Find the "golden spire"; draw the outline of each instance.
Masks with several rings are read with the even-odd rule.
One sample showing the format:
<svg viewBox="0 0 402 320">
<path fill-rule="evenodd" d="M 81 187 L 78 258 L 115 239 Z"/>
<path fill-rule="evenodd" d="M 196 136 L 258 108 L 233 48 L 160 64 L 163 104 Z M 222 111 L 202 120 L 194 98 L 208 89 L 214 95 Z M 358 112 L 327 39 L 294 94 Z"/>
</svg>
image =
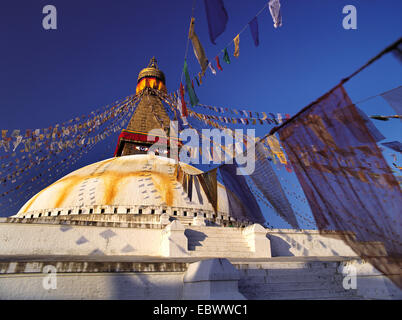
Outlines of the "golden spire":
<svg viewBox="0 0 402 320">
<path fill-rule="evenodd" d="M 147 68 L 145 68 L 141 70 L 138 77 L 137 82 L 138 83 L 144 78 L 155 78 L 163 82 L 164 86 L 165 84 L 165 77 L 164 73 L 160 70 L 159 69 L 157 63 L 157 61 L 154 56 L 150 61 Z"/>
</svg>

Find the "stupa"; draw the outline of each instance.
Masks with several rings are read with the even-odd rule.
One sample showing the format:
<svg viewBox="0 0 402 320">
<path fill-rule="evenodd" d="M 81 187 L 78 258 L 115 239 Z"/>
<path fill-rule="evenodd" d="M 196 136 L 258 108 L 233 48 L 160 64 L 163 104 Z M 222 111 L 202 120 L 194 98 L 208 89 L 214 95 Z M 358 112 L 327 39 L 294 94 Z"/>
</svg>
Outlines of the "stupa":
<svg viewBox="0 0 402 320">
<path fill-rule="evenodd" d="M 148 133 L 153 129 L 160 129 L 168 135 L 170 120 L 162 102 L 153 90 L 167 92 L 165 75 L 158 67 L 156 59 L 152 58 L 148 66 L 139 73 L 136 92 L 143 95 L 127 127 L 119 136 L 114 157 L 87 166 L 72 172 L 36 194 L 15 214 L 0 220 L 0 299 L 266 299 L 317 299 L 400 298 L 402 293 L 385 277 L 353 252 L 336 232 L 327 237 L 314 230 L 268 229 L 250 219 L 236 219 L 230 215 L 225 186 L 217 184 L 217 207 L 215 211 L 202 187 L 194 181 L 192 200 L 177 179 L 177 167 L 192 175 L 202 174 L 201 170 L 188 164 L 180 163 L 164 154 L 148 153 L 150 145 Z M 358 286 L 345 285 L 345 277 L 352 277 L 348 270 L 353 266 Z M 378 247 L 378 256 L 384 251 L 381 243 L 365 244 Z"/>
</svg>

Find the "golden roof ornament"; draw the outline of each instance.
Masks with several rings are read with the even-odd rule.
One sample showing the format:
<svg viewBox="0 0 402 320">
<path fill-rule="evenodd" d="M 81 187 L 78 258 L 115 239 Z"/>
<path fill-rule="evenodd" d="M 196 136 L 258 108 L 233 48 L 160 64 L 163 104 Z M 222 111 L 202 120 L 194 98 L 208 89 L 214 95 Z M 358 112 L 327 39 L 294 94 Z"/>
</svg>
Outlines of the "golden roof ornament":
<svg viewBox="0 0 402 320">
<path fill-rule="evenodd" d="M 157 61 L 153 56 L 147 67 L 147 68 L 142 69 L 139 74 L 137 81 L 137 83 L 139 83 L 141 79 L 149 77 L 151 78 L 155 78 L 161 81 L 165 84 L 165 76 L 163 72 L 158 68 Z"/>
</svg>

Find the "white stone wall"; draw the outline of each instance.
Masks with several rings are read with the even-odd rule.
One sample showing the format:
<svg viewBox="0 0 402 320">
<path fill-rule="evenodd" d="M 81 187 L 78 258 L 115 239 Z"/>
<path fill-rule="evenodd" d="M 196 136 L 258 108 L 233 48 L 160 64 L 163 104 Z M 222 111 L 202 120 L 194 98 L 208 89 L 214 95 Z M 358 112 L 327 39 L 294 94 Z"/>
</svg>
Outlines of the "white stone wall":
<svg viewBox="0 0 402 320">
<path fill-rule="evenodd" d="M 301 231 L 289 229 L 273 229 L 268 231 L 267 235 L 270 240 L 272 257 L 287 256 L 356 256 L 355 252 L 339 238 L 336 238 L 336 234 L 332 237 L 323 236 L 317 230 L 301 230 Z"/>
<path fill-rule="evenodd" d="M 14 274 L 0 275 L 0 300 L 15 299 L 36 299 L 40 300 L 53 299 L 133 299 L 147 299 L 176 300 L 181 298 L 183 282 L 182 283 L 183 273 L 168 272 L 158 273 L 67 273 L 57 274 L 57 285 L 56 289 L 45 289 L 43 285 L 44 274 L 39 273 L 35 274 Z"/>
<path fill-rule="evenodd" d="M 156 256 L 160 255 L 160 247 L 161 229 L 152 229 L 104 227 L 65 225 L 33 224 L 13 223 L 0 223 L 0 255 L 108 255 L 150 255 Z"/>
</svg>

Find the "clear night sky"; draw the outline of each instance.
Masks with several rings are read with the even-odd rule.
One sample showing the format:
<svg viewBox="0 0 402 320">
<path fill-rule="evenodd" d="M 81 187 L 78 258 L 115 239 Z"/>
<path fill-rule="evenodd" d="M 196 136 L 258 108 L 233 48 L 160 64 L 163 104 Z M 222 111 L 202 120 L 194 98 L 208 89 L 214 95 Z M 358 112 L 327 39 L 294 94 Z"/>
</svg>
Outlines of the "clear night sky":
<svg viewBox="0 0 402 320">
<path fill-rule="evenodd" d="M 62 0 L 45 1 L 33 0 L 1 0 L 0 5 L 0 129 L 31 129 L 48 127 L 94 110 L 135 92 L 138 72 L 147 65 L 151 56 L 156 56 L 159 66 L 166 75 L 168 91 L 177 91 L 181 75 L 193 0 L 146 1 Z M 402 35 L 402 0 L 367 0 L 363 1 L 321 0 L 282 0 L 283 27 L 275 29 L 267 8 L 259 17 L 260 45 L 255 47 L 248 29 L 240 35 L 240 58 L 233 58 L 233 44 L 228 47 L 232 63 L 228 65 L 221 61 L 224 71 L 214 76 L 208 71 L 203 85 L 195 90 L 202 104 L 269 112 L 294 114 L 303 107 L 313 101 Z M 228 27 L 213 46 L 209 39 L 203 0 L 197 0 L 195 12 L 195 29 L 211 61 L 225 47 L 265 4 L 267 0 L 234 1 L 224 0 L 229 17 Z M 344 86 L 354 102 L 402 85 L 401 64 L 389 53 Z M 117 137 L 111 137 L 71 168 L 71 170 L 113 155 Z M 58 30 L 44 30 L 42 26 L 42 8 L 48 4 L 56 5 L 58 13 Z M 396 114 L 380 97 L 358 106 L 368 114 Z M 342 8 L 349 3 L 357 7 L 357 30 L 344 30 L 342 26 Z M 399 119 L 386 122 L 374 122 L 389 141 L 401 139 Z M 191 75 L 199 72 L 199 66 L 190 47 L 187 59 Z M 281 227 L 286 225 L 266 211 L 271 223 Z M 257 133 L 261 135 L 267 132 L 272 126 L 259 126 Z M 0 212 L 4 216 L 16 212 Z M 386 150 L 386 156 L 396 153 Z"/>
</svg>

